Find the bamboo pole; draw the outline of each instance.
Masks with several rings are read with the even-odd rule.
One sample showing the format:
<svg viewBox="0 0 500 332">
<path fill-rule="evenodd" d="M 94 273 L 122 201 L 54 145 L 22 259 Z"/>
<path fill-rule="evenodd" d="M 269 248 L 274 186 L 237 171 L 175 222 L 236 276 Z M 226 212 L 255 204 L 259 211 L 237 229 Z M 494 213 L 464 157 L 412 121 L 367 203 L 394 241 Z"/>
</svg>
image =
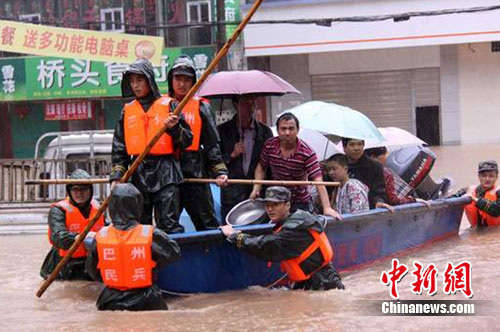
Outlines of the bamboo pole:
<svg viewBox="0 0 500 332">
<path fill-rule="evenodd" d="M 338 182 L 310 181 L 292 181 L 270 180 L 264 180 L 242 179 L 228 179 L 228 184 L 240 184 L 249 185 L 258 184 L 270 186 L 289 186 L 312 185 L 337 186 L 341 184 Z M 190 183 L 216 183 L 216 179 L 187 178 L 183 182 Z"/>
<path fill-rule="evenodd" d="M 178 105 L 173 112 L 174 115 L 178 115 L 187 103 L 194 95 L 201 85 L 218 64 L 222 57 L 226 55 L 230 47 L 237 39 L 249 21 L 264 0 L 256 0 L 243 20 L 238 26 L 231 37 L 217 54 L 204 73 L 183 99 Z M 110 195 L 104 201 L 93 218 L 89 222 L 83 231 L 79 235 L 64 257 L 49 276 L 42 284 L 36 293 L 36 297 L 41 297 L 45 291 L 52 283 L 60 271 L 67 263 L 84 239 L 90 230 L 105 210 L 109 204 Z M 137 158 L 120 180 L 121 183 L 127 182 L 142 161 L 154 145 L 164 133 L 168 125 L 164 125 L 151 140 L 142 153 Z"/>
<path fill-rule="evenodd" d="M 240 184 L 249 185 L 258 184 L 272 186 L 288 186 L 311 185 L 339 186 L 339 182 L 304 181 L 292 181 L 270 180 L 239 179 L 228 179 L 227 182 L 229 185 L 234 184 Z M 29 185 L 46 184 L 78 184 L 87 185 L 109 183 L 109 179 L 42 179 L 38 180 L 26 180 L 25 184 Z M 216 183 L 217 179 L 193 178 L 187 178 L 183 180 L 186 183 Z"/>
</svg>

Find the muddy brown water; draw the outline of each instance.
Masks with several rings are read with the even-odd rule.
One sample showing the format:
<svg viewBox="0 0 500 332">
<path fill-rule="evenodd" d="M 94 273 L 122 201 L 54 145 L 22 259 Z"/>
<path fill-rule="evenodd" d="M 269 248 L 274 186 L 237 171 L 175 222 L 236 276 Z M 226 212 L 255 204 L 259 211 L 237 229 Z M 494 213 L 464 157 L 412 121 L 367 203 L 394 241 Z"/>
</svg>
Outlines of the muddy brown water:
<svg viewBox="0 0 500 332">
<path fill-rule="evenodd" d="M 347 290 L 341 291 L 310 292 L 254 287 L 245 290 L 225 292 L 217 294 L 203 294 L 167 299 L 170 310 L 158 312 L 97 312 L 95 302 L 101 288 L 100 284 L 89 282 L 55 282 L 39 300 L 34 295 L 40 284 L 39 269 L 49 247 L 46 236 L 35 235 L 0 236 L 0 279 L 2 283 L 0 295 L 1 314 L 0 331 L 38 331 L 42 330 L 73 331 L 83 330 L 88 331 L 194 331 L 203 330 L 218 331 L 293 330 L 304 331 L 331 330 L 350 331 L 365 330 L 384 331 L 390 329 L 414 331 L 421 330 L 478 330 L 487 331 L 500 329 L 499 309 L 500 277 L 500 229 L 481 234 L 468 231 L 468 224 L 464 219 L 459 236 L 446 240 L 399 258 L 401 262 L 410 266 L 416 260 L 426 265 L 434 262 L 441 273 L 448 262 L 457 263 L 467 259 L 472 265 L 472 288 L 474 292 L 473 300 L 489 300 L 493 315 L 468 317 L 390 317 L 368 316 L 369 300 L 389 300 L 388 288 L 379 282 L 381 272 L 390 268 L 390 261 L 381 262 L 358 271 L 342 275 Z M 435 178 L 447 174 L 455 179 L 455 189 L 475 182 L 477 162 L 484 159 L 500 159 L 500 145 L 467 145 L 433 148 L 439 157 L 432 174 Z M 462 294 L 444 295 L 442 289 L 442 277 L 438 276 L 438 291 L 435 296 L 415 295 L 410 291 L 410 272 L 399 285 L 400 299 L 447 299 L 466 300 Z"/>
</svg>

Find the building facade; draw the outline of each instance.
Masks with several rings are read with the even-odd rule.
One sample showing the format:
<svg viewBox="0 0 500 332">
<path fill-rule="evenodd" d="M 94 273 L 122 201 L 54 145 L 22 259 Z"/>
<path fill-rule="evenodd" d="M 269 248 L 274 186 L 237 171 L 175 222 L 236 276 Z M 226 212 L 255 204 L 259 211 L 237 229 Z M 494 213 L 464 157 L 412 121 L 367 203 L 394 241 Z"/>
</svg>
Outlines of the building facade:
<svg viewBox="0 0 500 332">
<path fill-rule="evenodd" d="M 120 85 L 122 72 L 128 67 L 124 64 L 53 57 L 32 56 L 0 51 L 0 158 L 32 158 L 36 141 L 44 133 L 54 131 L 71 131 L 95 129 L 113 129 L 125 101 L 121 97 Z M 202 24 L 217 21 L 216 0 L 42 0 L 38 1 L 18 0 L 5 0 L 0 3 L 0 20 L 9 20 L 60 27 L 132 34 L 163 36 L 165 41 L 161 64 L 154 69 L 161 91 L 167 92 L 167 74 L 169 67 L 178 55 L 187 54 L 193 58 L 200 76 L 213 58 L 216 48 L 216 25 Z M 233 15 L 234 0 L 228 0 L 228 19 Z"/>
<path fill-rule="evenodd" d="M 500 119 L 500 100 L 496 98 L 500 83 L 500 54 L 497 40 L 500 40 L 500 10 L 485 10 L 476 12 L 441 15 L 407 16 L 401 14 L 412 12 L 435 12 L 452 9 L 461 10 L 473 7 L 485 7 L 499 5 L 493 1 L 450 1 L 385 0 L 377 1 L 341 0 L 267 0 L 255 15 L 255 20 L 310 20 L 311 24 L 300 24 L 296 21 L 285 24 L 253 24 L 245 30 L 245 52 L 249 64 L 272 71 L 290 82 L 302 92 L 302 96 L 288 96 L 272 99 L 272 116 L 304 101 L 311 100 L 329 101 L 349 106 L 366 114 L 379 126 L 397 126 L 408 130 L 432 144 L 447 144 L 500 142 L 500 132 L 496 129 Z M 365 22 L 335 22 L 327 19 L 353 17 L 374 17 L 382 15 L 397 15 L 396 19 Z M 244 12 L 253 1 L 248 0 Z"/>
</svg>

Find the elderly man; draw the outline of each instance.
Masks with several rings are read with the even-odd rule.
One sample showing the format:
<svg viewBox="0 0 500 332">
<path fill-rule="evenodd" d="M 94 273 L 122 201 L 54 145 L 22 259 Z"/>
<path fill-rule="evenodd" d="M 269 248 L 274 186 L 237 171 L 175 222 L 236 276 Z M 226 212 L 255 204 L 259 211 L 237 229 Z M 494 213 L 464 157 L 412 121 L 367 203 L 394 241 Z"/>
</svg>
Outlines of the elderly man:
<svg viewBox="0 0 500 332">
<path fill-rule="evenodd" d="M 326 221 L 308 212 L 300 210 L 291 213 L 290 208 L 291 191 L 284 187 L 270 187 L 266 190 L 264 199 L 266 211 L 271 221 L 275 226 L 275 232 L 269 235 L 253 236 L 236 231 L 229 225 L 223 226 L 222 230 L 228 241 L 234 244 L 240 249 L 266 261 L 281 262 L 281 269 L 287 273 L 289 280 L 293 283 L 291 288 L 300 289 L 326 290 L 334 288 L 345 289 L 340 277 L 332 265 L 333 250 L 325 233 Z"/>
<path fill-rule="evenodd" d="M 322 181 L 322 172 L 315 152 L 303 141 L 297 137 L 299 129 L 299 120 L 291 113 L 284 113 L 276 120 L 276 125 L 279 136 L 267 140 L 262 151 L 259 162 L 255 171 L 255 180 L 263 180 L 267 170 L 270 169 L 271 177 L 274 180 L 292 180 L 299 181 L 303 180 Z M 312 197 L 309 191 L 308 185 L 298 185 L 291 188 L 291 205 L 292 211 L 299 209 L 312 212 L 313 208 Z M 317 187 L 323 210 L 323 214 L 332 216 L 341 219 L 340 214 L 331 207 L 325 186 L 321 185 L 317 185 Z M 249 198 L 254 199 L 260 195 L 261 185 L 255 184 Z"/>
<path fill-rule="evenodd" d="M 265 141 L 273 136 L 271 129 L 267 126 L 256 120 L 254 116 L 256 96 L 251 95 L 243 95 L 233 99 L 233 104 L 238 113 L 231 120 L 220 125 L 217 128 L 221 138 L 221 144 L 222 154 L 229 171 L 229 177 L 239 179 L 253 179 L 256 167 Z M 224 218 L 233 207 L 240 202 L 248 198 L 253 188 L 247 185 L 232 185 L 221 189 L 222 214 Z"/>
</svg>

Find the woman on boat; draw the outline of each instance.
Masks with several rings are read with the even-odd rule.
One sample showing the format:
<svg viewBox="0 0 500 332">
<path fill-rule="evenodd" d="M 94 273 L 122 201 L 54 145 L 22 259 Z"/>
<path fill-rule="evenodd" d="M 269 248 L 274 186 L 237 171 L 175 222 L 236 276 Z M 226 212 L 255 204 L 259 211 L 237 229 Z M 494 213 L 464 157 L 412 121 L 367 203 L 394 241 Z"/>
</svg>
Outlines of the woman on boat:
<svg viewBox="0 0 500 332">
<path fill-rule="evenodd" d="M 90 219 L 94 216 L 100 206 L 96 201 L 92 199 L 93 193 L 92 185 L 68 184 L 66 187 L 67 195 L 66 199 L 53 204 L 49 212 L 48 219 L 48 224 L 49 228 L 48 235 L 49 241 L 52 246 L 43 263 L 40 272 L 41 276 L 45 279 L 49 276 L 71 247 L 79 234 L 84 230 Z M 65 280 L 91 280 L 85 269 L 85 260 L 87 252 L 82 244 L 74 253 L 72 257 L 55 278 Z M 81 169 L 77 169 L 70 175 L 70 179 L 77 180 L 86 180 L 90 179 L 90 175 L 85 171 Z M 91 230 L 98 231 L 104 224 L 104 218 L 102 215 Z"/>
<path fill-rule="evenodd" d="M 465 211 L 468 219 L 472 227 L 483 228 L 481 227 L 495 226 L 500 225 L 500 189 L 496 187 L 496 182 L 498 178 L 498 166 L 495 160 L 487 160 L 479 163 L 478 170 L 478 176 L 480 184 L 476 187 L 472 186 L 467 189 L 466 194 L 472 198 L 472 202 L 465 207 Z"/>
<path fill-rule="evenodd" d="M 86 243 L 89 253 L 86 263 L 87 271 L 94 280 L 102 280 L 105 286 L 97 301 L 97 309 L 102 310 L 166 310 L 167 306 L 161 295 L 159 288 L 154 283 L 154 267 L 161 267 L 177 259 L 180 255 L 180 249 L 177 243 L 169 238 L 165 232 L 150 225 L 143 225 L 139 223 L 143 207 L 143 198 L 140 192 L 130 183 L 114 185 L 108 209 L 113 225 L 102 228 L 90 242 Z"/>
<path fill-rule="evenodd" d="M 341 279 L 332 264 L 333 250 L 325 233 L 326 222 L 313 214 L 299 209 L 292 213 L 290 211 L 291 192 L 286 187 L 270 187 L 266 190 L 264 199 L 258 199 L 265 203 L 266 211 L 271 221 L 276 224 L 274 234 L 268 235 L 254 236 L 233 230 L 231 225 L 222 226 L 221 228 L 228 241 L 235 245 L 240 249 L 267 261 L 280 262 L 282 270 L 286 272 L 292 284 L 292 289 L 303 289 L 324 290 L 336 288 L 344 289 Z"/>
<path fill-rule="evenodd" d="M 383 166 L 378 162 L 368 158 L 364 152 L 364 141 L 347 137 L 342 139 L 343 148 L 348 160 L 349 177 L 359 180 L 369 188 L 369 192 L 368 196 L 371 209 L 376 208 L 385 208 L 392 210 L 391 206 L 387 204 L 387 198 L 384 179 Z"/>
</svg>

